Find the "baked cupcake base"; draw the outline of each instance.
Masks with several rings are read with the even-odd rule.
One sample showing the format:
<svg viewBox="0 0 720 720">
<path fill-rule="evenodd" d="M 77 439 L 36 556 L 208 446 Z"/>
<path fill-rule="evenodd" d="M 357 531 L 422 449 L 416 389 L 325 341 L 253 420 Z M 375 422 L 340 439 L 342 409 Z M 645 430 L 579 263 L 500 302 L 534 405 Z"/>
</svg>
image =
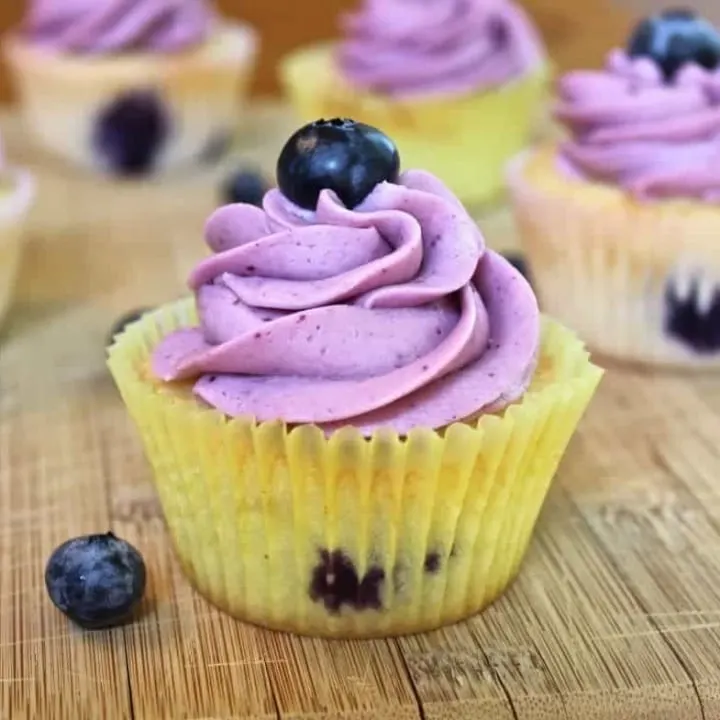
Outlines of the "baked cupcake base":
<svg viewBox="0 0 720 720">
<path fill-rule="evenodd" d="M 720 254 L 717 250 L 717 239 L 720 235 L 720 214 L 716 205 L 690 200 L 665 200 L 654 202 L 638 202 L 618 188 L 573 178 L 557 166 L 557 147 L 547 146 L 518 158 L 509 171 L 509 184 L 521 240 L 532 269 L 534 285 L 543 310 L 573 329 L 594 351 L 623 360 L 682 368 L 720 367 Z"/>
<path fill-rule="evenodd" d="M 527 146 L 540 116 L 542 101 L 546 93 L 550 73 L 548 68 L 541 68 L 535 73 L 509 83 L 499 88 L 461 96 L 442 96 L 408 99 L 389 98 L 357 89 L 340 76 L 334 62 L 331 44 L 314 46 L 291 54 L 281 65 L 281 77 L 291 100 L 302 120 L 307 122 L 324 117 L 348 117 L 383 129 L 397 144 L 405 167 L 423 168 L 440 177 L 464 203 L 486 203 L 497 199 L 504 191 L 504 172 L 507 161 Z"/>
<path fill-rule="evenodd" d="M 5 171 L 0 178 L 0 323 L 4 320 L 11 301 L 20 259 L 26 219 L 35 195 L 35 184 L 31 175 L 24 171 Z"/>
<path fill-rule="evenodd" d="M 256 52 L 256 40 L 253 32 L 244 26 L 226 23 L 204 44 L 191 50 L 172 54 L 149 53 L 94 57 L 65 55 L 37 48 L 16 35 L 10 35 L 3 45 L 18 89 L 25 121 L 41 145 L 55 154 L 78 165 L 121 174 L 136 174 L 165 171 L 202 162 L 219 155 L 232 138 L 236 127 L 239 104 L 249 81 Z"/>
<path fill-rule="evenodd" d="M 516 574 L 560 458 L 601 377 L 579 341 L 555 322 L 544 320 L 542 351 L 532 385 L 522 401 L 498 415 L 486 415 L 471 423 L 457 423 L 439 432 L 419 429 L 402 438 L 388 428 L 366 439 L 351 427 L 328 436 L 312 425 L 289 428 L 280 422 L 256 423 L 247 417 L 231 420 L 196 401 L 189 384 L 165 384 L 150 375 L 149 358 L 159 339 L 172 330 L 196 323 L 193 301 L 189 300 L 162 307 L 128 328 L 110 350 L 109 365 L 154 469 L 156 486 L 177 554 L 191 583 L 212 603 L 238 618 L 265 627 L 316 636 L 369 637 L 420 632 L 460 620 L 481 610 L 504 590 Z"/>
</svg>

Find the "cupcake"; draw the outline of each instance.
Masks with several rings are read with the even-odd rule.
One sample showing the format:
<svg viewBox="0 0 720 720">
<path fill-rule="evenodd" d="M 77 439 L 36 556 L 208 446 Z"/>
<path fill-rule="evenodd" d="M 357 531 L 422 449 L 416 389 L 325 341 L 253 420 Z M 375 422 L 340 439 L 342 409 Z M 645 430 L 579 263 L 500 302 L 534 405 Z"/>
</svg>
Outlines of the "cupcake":
<svg viewBox="0 0 720 720">
<path fill-rule="evenodd" d="M 496 598 L 516 575 L 556 467 L 602 375 L 575 336 L 552 320 L 541 318 L 530 286 L 506 260 L 486 248 L 476 225 L 446 186 L 427 171 L 398 172 L 399 158 L 391 141 L 378 130 L 349 120 L 313 122 L 293 135 L 279 156 L 276 188 L 266 194 L 262 208 L 238 203 L 220 208 L 207 220 L 206 241 L 213 253 L 193 269 L 189 283 L 196 297 L 156 309 L 116 337 L 108 362 L 153 466 L 156 486 L 178 556 L 193 585 L 214 604 L 238 618 L 270 628 L 333 637 L 371 637 L 423 631 L 468 617 Z"/>
<path fill-rule="evenodd" d="M 342 19 L 343 39 L 335 43 L 317 45 L 291 53 L 280 69 L 289 97 L 304 120 L 320 117 L 348 116 L 383 128 L 392 135 L 407 162 L 439 176 L 463 202 L 482 203 L 495 200 L 503 192 L 505 163 L 528 144 L 546 92 L 549 69 L 542 42 L 524 11 L 510 0 L 432 0 L 424 3 L 407 0 L 366 0 L 361 10 Z"/>
<path fill-rule="evenodd" d="M 31 174 L 25 170 L 16 168 L 8 164 L 5 159 L 2 147 L 0 144 L 0 324 L 6 315 L 10 302 L 20 258 L 23 235 L 26 219 L 35 196 L 35 183 Z"/>
<path fill-rule="evenodd" d="M 21 28 L 9 34 L 3 46 L 13 73 L 27 124 L 45 148 L 74 163 L 120 175 L 138 175 L 216 159 L 232 138 L 240 97 L 247 84 L 256 52 L 256 36 L 248 27 L 218 19 L 207 0 L 32 0 L 26 21 Z"/>
<path fill-rule="evenodd" d="M 514 161 L 508 175 L 521 239 L 529 259 L 541 307 L 576 331 L 594 350 L 611 357 L 644 363 L 689 368 L 720 368 L 720 190 L 720 33 L 707 22 L 688 11 L 670 11 L 645 19 L 633 32 L 626 49 L 613 49 L 603 70 L 570 72 L 560 80 L 555 114 L 567 130 L 567 137 L 557 145 L 543 147 Z"/>
</svg>

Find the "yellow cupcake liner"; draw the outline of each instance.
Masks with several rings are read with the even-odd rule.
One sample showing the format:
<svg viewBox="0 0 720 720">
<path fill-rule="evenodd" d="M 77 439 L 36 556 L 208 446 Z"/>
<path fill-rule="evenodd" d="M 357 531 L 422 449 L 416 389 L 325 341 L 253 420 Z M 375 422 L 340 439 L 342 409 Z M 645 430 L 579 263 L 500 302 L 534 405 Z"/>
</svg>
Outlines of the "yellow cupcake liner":
<svg viewBox="0 0 720 720">
<path fill-rule="evenodd" d="M 581 342 L 559 324 L 544 319 L 542 352 L 532 385 L 522 401 L 500 414 L 482 416 L 472 424 L 456 423 L 439 432 L 417 428 L 401 438 L 389 427 L 366 439 L 351 426 L 327 436 L 314 425 L 287 427 L 281 422 L 256 423 L 250 418 L 230 419 L 196 401 L 188 384 L 165 384 L 151 377 L 148 358 L 159 339 L 172 330 L 196 323 L 194 305 L 190 300 L 164 306 L 129 327 L 110 349 L 109 366 L 144 443 L 167 522 L 181 565 L 194 586 L 212 603 L 240 619 L 266 627 L 309 635 L 339 637 L 376 637 L 424 631 L 465 618 L 481 610 L 504 590 L 517 572 L 557 465 L 603 373 L 590 363 Z"/>
<path fill-rule="evenodd" d="M 205 43 L 179 53 L 127 53 L 94 57 L 44 52 L 14 33 L 7 35 L 3 42 L 3 52 L 18 92 L 24 122 L 41 147 L 62 159 L 88 169 L 105 169 L 93 146 L 98 118 L 121 97 L 130 93 L 150 91 L 158 94 L 169 116 L 170 132 L 158 155 L 154 169 L 158 173 L 204 164 L 230 146 L 236 128 L 238 114 L 249 87 L 259 44 L 254 31 L 244 25 L 224 21 Z"/>
<path fill-rule="evenodd" d="M 691 200 L 670 200 L 638 202 L 618 188 L 567 177 L 557 167 L 557 146 L 546 146 L 520 156 L 510 166 L 508 176 L 512 204 L 522 247 L 530 263 L 534 284 L 542 309 L 578 333 L 593 351 L 618 359 L 657 365 L 689 368 L 720 367 L 720 347 L 713 353 L 705 347 L 698 353 L 698 344 L 707 345 L 717 334 L 714 305 L 720 304 L 720 254 L 716 246 L 720 235 L 720 214 L 715 205 Z M 695 319 L 683 326 L 689 314 Z"/>
<path fill-rule="evenodd" d="M 0 323 L 5 318 L 11 302 L 17 273 L 19 267 L 26 219 L 35 196 L 35 183 L 33 178 L 27 171 L 15 170 L 6 173 L 6 177 L 0 181 Z M 7 188 L 2 186 L 7 183 Z"/>
<path fill-rule="evenodd" d="M 333 45 L 321 44 L 294 52 L 280 64 L 280 74 L 287 94 L 301 119 L 306 122 L 325 117 L 348 117 L 379 127 L 396 141 L 405 168 L 423 168 L 440 177 L 464 203 L 483 204 L 496 201 L 504 193 L 504 170 L 506 162 L 529 144 L 534 130 L 539 123 L 544 99 L 547 95 L 551 72 L 547 67 L 498 88 L 471 94 L 404 99 L 389 98 L 353 87 L 337 73 L 333 57 Z"/>
</svg>

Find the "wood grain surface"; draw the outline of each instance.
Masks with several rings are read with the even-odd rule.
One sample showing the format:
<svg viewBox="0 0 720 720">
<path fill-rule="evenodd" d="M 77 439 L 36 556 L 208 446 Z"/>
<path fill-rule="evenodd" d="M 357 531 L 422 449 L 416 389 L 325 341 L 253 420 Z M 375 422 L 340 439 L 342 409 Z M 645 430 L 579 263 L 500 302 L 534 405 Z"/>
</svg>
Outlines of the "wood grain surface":
<svg viewBox="0 0 720 720">
<path fill-rule="evenodd" d="M 218 0 L 217 4 L 226 16 L 245 19 L 260 31 L 262 38 L 262 47 L 254 85 L 255 95 L 273 95 L 278 93 L 276 66 L 278 59 L 294 47 L 320 39 L 333 37 L 336 32 L 338 14 L 357 6 L 359 0 Z M 631 16 L 622 6 L 622 2 L 614 3 L 609 0 L 520 0 L 536 21 L 559 67 L 564 68 L 599 64 L 610 46 L 623 41 L 627 34 Z M 18 25 L 26 4 L 24 0 L 0 0 L 0 34 Z M 0 102 L 12 99 L 12 91 L 7 74 L 0 66 Z"/>
<path fill-rule="evenodd" d="M 142 448 L 104 365 L 104 341 L 114 319 L 129 308 L 154 305 L 183 294 L 186 272 L 203 254 L 202 223 L 215 204 L 220 168 L 158 184 L 116 184 L 72 171 L 34 152 L 17 123 L 7 118 L 1 125 L 13 156 L 34 168 L 40 180 L 40 195 L 31 223 L 16 302 L 0 342 L 0 719 L 153 720 L 157 718 L 325 720 L 714 720 L 720 717 L 720 451 L 720 378 L 643 373 L 611 367 L 563 463 L 519 578 L 501 599 L 472 621 L 422 636 L 378 642 L 328 642 L 265 632 L 222 616 L 191 590 L 172 555 Z M 134 543 L 146 557 L 150 584 L 138 620 L 125 628 L 95 633 L 80 632 L 52 607 L 43 588 L 43 567 L 53 547 L 71 536 L 110 529 Z M 243 140 L 243 158 L 271 169 L 277 148 L 293 124 L 284 108 L 257 108 Z M 479 219 L 491 245 L 510 250 L 516 245 L 508 212 L 500 209 Z"/>
</svg>

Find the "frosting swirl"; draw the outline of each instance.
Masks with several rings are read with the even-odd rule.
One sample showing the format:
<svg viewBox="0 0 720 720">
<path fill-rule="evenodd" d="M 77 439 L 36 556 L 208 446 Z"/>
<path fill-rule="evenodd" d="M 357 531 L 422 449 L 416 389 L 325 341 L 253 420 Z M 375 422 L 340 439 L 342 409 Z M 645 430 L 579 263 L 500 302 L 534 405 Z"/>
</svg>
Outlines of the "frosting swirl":
<svg viewBox="0 0 720 720">
<path fill-rule="evenodd" d="M 195 292 L 201 327 L 174 332 L 161 342 L 153 355 L 153 372 L 165 381 L 199 377 L 194 388 L 198 397 L 229 416 L 250 415 L 259 420 L 282 419 L 290 423 L 315 423 L 328 430 L 349 423 L 366 432 L 388 423 L 401 434 L 416 426 L 440 427 L 480 412 L 500 408 L 520 397 L 530 380 L 539 344 L 539 314 L 534 294 L 520 274 L 500 256 L 485 250 L 482 235 L 460 204 L 436 178 L 419 170 L 405 173 L 398 184 L 381 183 L 356 210 L 347 210 L 330 191 L 322 191 L 315 213 L 299 210 L 274 189 L 265 196 L 264 209 L 239 204 L 219 208 L 208 221 L 205 238 L 215 254 L 202 261 L 191 274 L 190 285 Z"/>
<path fill-rule="evenodd" d="M 214 14 L 206 0 L 33 0 L 24 31 L 32 42 L 50 49 L 66 52 L 99 54 L 132 51 L 150 51 L 175 52 L 200 43 L 208 36 L 214 22 Z"/>
<path fill-rule="evenodd" d="M 571 132 L 571 139 L 561 146 L 561 157 L 572 170 L 585 177 L 618 185 L 639 199 L 670 197 L 694 197 L 710 201 L 720 201 L 720 71 L 709 72 L 696 65 L 684 66 L 670 84 L 665 81 L 657 65 L 647 58 L 630 58 L 622 50 L 611 52 L 604 71 L 578 71 L 567 74 L 559 83 L 559 99 L 555 113 Z"/>
<path fill-rule="evenodd" d="M 461 93 L 503 84 L 534 69 L 544 61 L 543 45 L 531 22 L 522 9 L 509 0 L 366 0 L 363 10 L 345 17 L 343 24 L 345 39 L 338 46 L 337 59 L 340 70 L 357 86 L 395 96 L 435 93 Z"/>
</svg>

